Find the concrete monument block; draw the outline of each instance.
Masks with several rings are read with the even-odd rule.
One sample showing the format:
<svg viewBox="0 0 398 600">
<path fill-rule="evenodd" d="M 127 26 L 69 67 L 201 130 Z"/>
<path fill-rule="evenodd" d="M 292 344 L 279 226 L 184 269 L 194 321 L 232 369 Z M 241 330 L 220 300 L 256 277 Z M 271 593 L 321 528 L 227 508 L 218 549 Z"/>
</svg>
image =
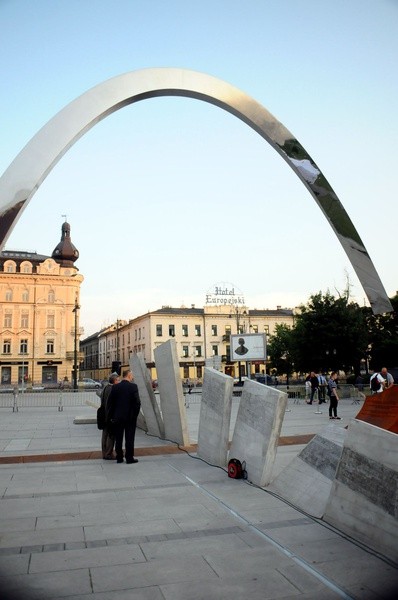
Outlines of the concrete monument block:
<svg viewBox="0 0 398 600">
<path fill-rule="evenodd" d="M 164 434 L 165 438 L 176 442 L 183 445 L 189 445 L 189 436 L 182 382 L 180 374 L 176 343 L 174 339 L 171 339 L 157 347 L 154 351 L 155 362 L 158 380 L 158 387 L 160 398 L 160 404 L 164 427 Z"/>
<path fill-rule="evenodd" d="M 133 373 L 135 383 L 137 384 L 141 401 L 141 410 L 145 420 L 140 419 L 136 424 L 141 428 L 146 429 L 149 434 L 164 438 L 164 425 L 160 411 L 153 389 L 149 371 L 146 366 L 142 353 L 131 354 L 129 365 Z"/>
<path fill-rule="evenodd" d="M 198 456 L 211 463 L 220 466 L 226 466 L 227 462 L 229 442 L 229 433 L 231 414 L 233 383 L 232 378 L 212 368 L 205 368 L 202 390 L 202 396 L 198 435 L 198 445 L 197 452 Z"/>
<path fill-rule="evenodd" d="M 398 563 L 398 438 L 396 434 L 360 420 L 353 419 L 349 424 L 340 461 L 325 512 L 324 520 Z"/>
<path fill-rule="evenodd" d="M 317 518 L 322 518 L 329 498 L 339 461 L 343 450 L 343 445 L 347 430 L 331 422 L 307 444 L 307 445 L 277 477 L 273 480 L 268 489 Z"/>
<path fill-rule="evenodd" d="M 245 462 L 249 480 L 258 485 L 265 486 L 269 484 L 276 454 L 276 450 L 287 403 L 287 394 L 278 390 L 247 379 L 244 384 L 229 454 L 229 458 L 236 458 Z"/>
</svg>

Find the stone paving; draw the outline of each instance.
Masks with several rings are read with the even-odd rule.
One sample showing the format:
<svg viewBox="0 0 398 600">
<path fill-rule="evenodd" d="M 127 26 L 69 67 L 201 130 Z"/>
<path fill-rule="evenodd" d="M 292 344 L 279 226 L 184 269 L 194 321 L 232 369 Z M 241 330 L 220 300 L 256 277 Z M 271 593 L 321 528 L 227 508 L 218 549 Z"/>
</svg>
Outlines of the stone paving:
<svg viewBox="0 0 398 600">
<path fill-rule="evenodd" d="M 100 433 L 94 424 L 74 425 L 75 415 L 92 416 L 94 410 L 91 406 L 65 407 L 61 413 L 55 408 L 22 408 L 16 413 L 0 408 L 0 459 L 41 456 L 41 462 L 0 464 L 0 599 L 140 600 L 293 599 L 299 600 L 343 598 L 368 599 L 393 598 L 398 587 L 398 567 L 335 530 L 267 492 L 240 480 L 230 480 L 224 472 L 182 452 L 166 455 L 172 444 L 138 432 L 139 463 L 132 465 L 120 464 L 95 458 L 90 460 L 67 460 L 82 451 L 98 452 Z M 304 447 L 295 436 L 315 434 L 328 423 L 327 406 L 320 415 L 317 406 L 297 405 L 289 401 L 290 412 L 286 413 L 282 434 L 286 443 L 278 448 L 275 475 Z M 360 406 L 343 399 L 339 407 L 342 428 L 358 411 Z M 193 402 L 187 410 L 192 441 L 196 441 L 199 406 Z M 63 454 L 65 459 L 49 462 L 50 457 Z M 153 448 L 165 454 L 152 455 Z"/>
</svg>

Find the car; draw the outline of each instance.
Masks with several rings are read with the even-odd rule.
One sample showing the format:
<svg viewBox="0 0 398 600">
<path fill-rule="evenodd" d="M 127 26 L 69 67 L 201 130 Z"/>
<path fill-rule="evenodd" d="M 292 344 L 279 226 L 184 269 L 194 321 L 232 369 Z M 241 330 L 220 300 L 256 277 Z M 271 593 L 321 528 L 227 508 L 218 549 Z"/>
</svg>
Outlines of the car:
<svg viewBox="0 0 398 600">
<path fill-rule="evenodd" d="M 79 387 L 82 387 L 86 389 L 98 389 L 102 387 L 101 383 L 90 378 L 82 378 L 78 383 Z"/>
</svg>

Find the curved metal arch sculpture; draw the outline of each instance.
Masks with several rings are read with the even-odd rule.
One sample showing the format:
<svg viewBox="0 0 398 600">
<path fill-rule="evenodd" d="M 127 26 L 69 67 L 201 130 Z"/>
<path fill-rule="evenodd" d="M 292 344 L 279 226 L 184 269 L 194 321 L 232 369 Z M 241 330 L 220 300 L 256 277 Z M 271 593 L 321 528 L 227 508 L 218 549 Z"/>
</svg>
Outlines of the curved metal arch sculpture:
<svg viewBox="0 0 398 600">
<path fill-rule="evenodd" d="M 217 106 L 236 116 L 253 129 L 271 145 L 285 160 L 304 184 L 324 214 L 343 247 L 366 293 L 374 313 L 392 312 L 392 307 L 383 285 L 360 237 L 342 204 L 319 168 L 295 137 L 272 115 L 261 105 L 242 91 L 223 81 L 203 73 L 177 68 L 154 68 L 136 71 L 117 76 L 102 83 L 89 90 L 62 109 L 37 133 L 17 156 L 0 179 L 0 249 L 2 249 L 13 228 L 32 197 L 51 170 L 72 145 L 97 123 L 120 108 L 147 98 L 162 96 L 184 96 L 204 101 Z"/>
</svg>

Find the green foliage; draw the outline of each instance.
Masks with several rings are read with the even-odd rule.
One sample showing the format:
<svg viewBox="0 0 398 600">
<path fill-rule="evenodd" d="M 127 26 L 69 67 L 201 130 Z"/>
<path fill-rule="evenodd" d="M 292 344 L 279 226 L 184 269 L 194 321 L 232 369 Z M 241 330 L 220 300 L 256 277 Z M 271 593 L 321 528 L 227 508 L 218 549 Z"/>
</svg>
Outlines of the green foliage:
<svg viewBox="0 0 398 600">
<path fill-rule="evenodd" d="M 359 373 L 360 361 L 365 357 L 369 341 L 366 310 L 349 301 L 348 288 L 345 293 L 336 297 L 328 291 L 324 294 L 320 292 L 311 296 L 307 304 L 300 307 L 300 312 L 296 317 L 296 321 L 292 330 L 285 325 L 278 325 L 275 332 L 270 341 L 269 352 L 271 359 L 271 367 L 276 368 L 279 373 L 286 373 L 287 371 L 308 372 L 312 370 L 319 371 L 326 371 L 342 369 L 348 372 L 352 371 Z"/>
<path fill-rule="evenodd" d="M 320 292 L 311 296 L 307 304 L 301 306 L 292 329 L 282 324 L 276 326 L 275 333 L 270 339 L 268 351 L 271 361 L 271 368 L 276 369 L 278 374 L 296 372 L 343 370 L 347 373 L 354 373 L 354 377 L 359 374 L 361 361 L 370 357 L 370 369 L 379 371 L 383 366 L 390 367 L 398 367 L 398 294 L 390 300 L 395 312 L 382 315 L 373 315 L 370 308 L 361 307 L 356 303 L 349 301 L 349 285 L 346 290 L 343 294 L 335 296 L 328 291 L 324 294 Z"/>
<path fill-rule="evenodd" d="M 398 293 L 391 300 L 394 312 L 381 315 L 373 315 L 369 309 L 366 315 L 367 325 L 369 332 L 369 339 L 370 345 L 369 349 L 370 361 L 370 366 L 372 370 L 380 370 L 383 366 L 390 367 L 394 367 L 398 366 Z"/>
</svg>

